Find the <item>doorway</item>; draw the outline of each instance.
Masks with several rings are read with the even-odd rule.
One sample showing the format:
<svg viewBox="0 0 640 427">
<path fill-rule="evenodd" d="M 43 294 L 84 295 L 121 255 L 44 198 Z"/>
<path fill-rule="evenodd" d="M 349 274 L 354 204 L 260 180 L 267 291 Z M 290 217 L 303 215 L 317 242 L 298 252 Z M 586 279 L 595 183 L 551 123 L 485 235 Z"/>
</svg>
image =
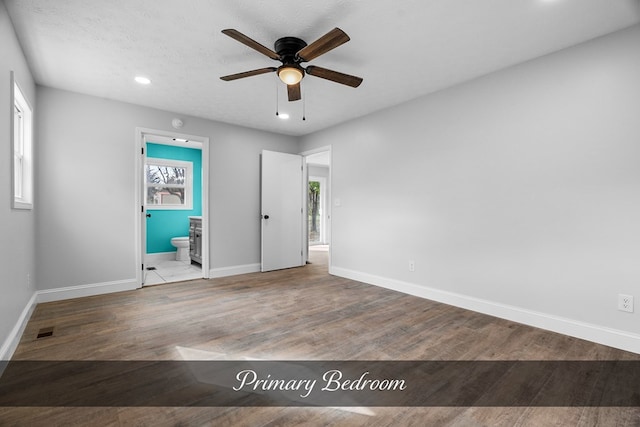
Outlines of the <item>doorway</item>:
<svg viewBox="0 0 640 427">
<path fill-rule="evenodd" d="M 327 245 L 326 230 L 327 219 L 325 215 L 326 208 L 327 178 L 322 176 L 309 175 L 308 180 L 307 208 L 308 216 L 308 230 L 309 246 Z"/>
<path fill-rule="evenodd" d="M 137 203 L 140 219 L 137 223 L 139 269 L 138 280 L 139 287 L 209 277 L 208 200 L 208 138 L 140 128 L 136 131 L 138 140 Z M 199 244 L 197 254 L 194 250 L 196 240 Z"/>
<path fill-rule="evenodd" d="M 331 198 L 331 147 L 324 147 L 319 149 L 304 153 L 307 172 L 307 248 L 307 261 L 313 263 L 326 264 L 328 269 L 330 268 L 331 212 L 330 202 Z"/>
</svg>

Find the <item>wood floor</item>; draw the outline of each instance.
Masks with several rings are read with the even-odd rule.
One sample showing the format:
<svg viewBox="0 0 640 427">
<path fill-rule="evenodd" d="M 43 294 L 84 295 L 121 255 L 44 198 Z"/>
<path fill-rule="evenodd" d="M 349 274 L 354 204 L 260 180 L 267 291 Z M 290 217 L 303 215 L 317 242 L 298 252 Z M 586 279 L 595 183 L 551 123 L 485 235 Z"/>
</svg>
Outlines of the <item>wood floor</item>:
<svg viewBox="0 0 640 427">
<path fill-rule="evenodd" d="M 139 290 L 37 305 L 12 360 L 180 360 L 185 351 L 272 360 L 639 360 L 640 356 L 607 347 L 333 276 L 327 274 L 326 253 L 313 251 L 310 265 L 302 268 L 148 287 Z M 640 426 L 640 408 L 538 407 L 489 407 L 371 408 L 372 414 L 362 414 L 346 409 L 331 408 L 231 407 L 192 408 L 110 408 L 68 408 L 0 408 L 0 425 L 35 426 L 287 426 L 295 425 L 386 426 Z M 38 331 L 53 326 L 53 336 L 36 339 Z"/>
</svg>

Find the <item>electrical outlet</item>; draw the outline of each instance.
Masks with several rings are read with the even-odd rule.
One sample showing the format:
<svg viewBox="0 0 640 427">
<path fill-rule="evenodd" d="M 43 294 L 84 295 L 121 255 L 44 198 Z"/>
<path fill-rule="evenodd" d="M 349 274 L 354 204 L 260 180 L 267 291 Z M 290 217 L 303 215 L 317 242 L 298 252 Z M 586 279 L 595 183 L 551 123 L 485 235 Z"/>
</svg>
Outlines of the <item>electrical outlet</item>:
<svg viewBox="0 0 640 427">
<path fill-rule="evenodd" d="M 415 270 L 415 261 L 411 260 L 409 262 L 409 270 L 410 272 L 414 272 Z"/>
<path fill-rule="evenodd" d="M 628 312 L 632 312 L 634 311 L 633 302 L 633 296 L 630 295 L 620 294 L 618 296 L 618 310 Z"/>
</svg>

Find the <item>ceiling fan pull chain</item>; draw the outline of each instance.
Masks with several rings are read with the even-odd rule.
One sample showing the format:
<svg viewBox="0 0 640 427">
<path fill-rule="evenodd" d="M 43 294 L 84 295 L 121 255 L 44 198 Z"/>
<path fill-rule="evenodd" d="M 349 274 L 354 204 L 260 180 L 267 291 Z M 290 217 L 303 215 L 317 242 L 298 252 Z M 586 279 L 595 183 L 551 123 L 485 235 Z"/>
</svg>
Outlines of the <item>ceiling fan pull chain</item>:
<svg viewBox="0 0 640 427">
<path fill-rule="evenodd" d="M 278 86 L 278 82 L 276 78 L 275 82 L 276 96 L 276 116 L 279 116 L 279 99 Z"/>
<path fill-rule="evenodd" d="M 302 97 L 303 105 L 303 113 L 302 120 L 305 121 L 306 121 L 306 97 L 304 96 Z"/>
</svg>

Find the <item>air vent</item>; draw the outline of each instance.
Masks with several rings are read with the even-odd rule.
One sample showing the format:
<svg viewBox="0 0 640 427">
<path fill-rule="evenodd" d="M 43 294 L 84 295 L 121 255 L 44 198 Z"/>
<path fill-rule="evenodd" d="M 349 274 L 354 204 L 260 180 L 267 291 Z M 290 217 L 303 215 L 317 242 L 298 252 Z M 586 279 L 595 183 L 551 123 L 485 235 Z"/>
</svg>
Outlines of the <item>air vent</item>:
<svg viewBox="0 0 640 427">
<path fill-rule="evenodd" d="M 38 331 L 37 338 L 38 339 L 52 336 L 53 335 L 54 327 L 45 327 L 47 328 L 42 328 Z"/>
</svg>

